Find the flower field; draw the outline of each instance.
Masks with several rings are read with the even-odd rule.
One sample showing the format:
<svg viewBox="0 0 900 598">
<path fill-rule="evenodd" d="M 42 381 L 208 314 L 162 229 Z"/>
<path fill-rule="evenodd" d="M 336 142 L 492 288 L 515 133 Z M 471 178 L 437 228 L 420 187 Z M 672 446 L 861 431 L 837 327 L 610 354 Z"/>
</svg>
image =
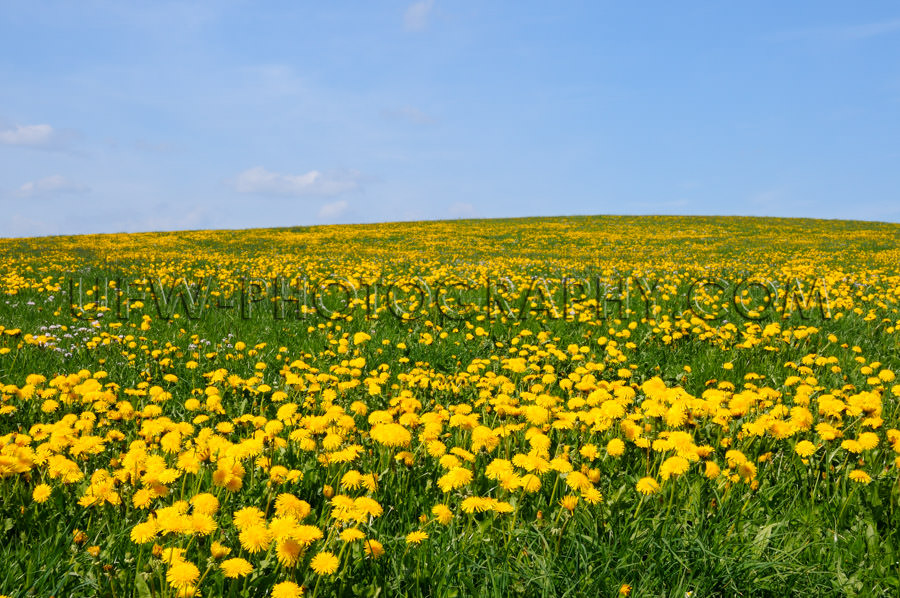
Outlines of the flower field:
<svg viewBox="0 0 900 598">
<path fill-rule="evenodd" d="M 11 596 L 572 596 L 898 595 L 900 586 L 900 226 L 864 222 L 700 217 L 568 217 L 0 240 L 0 594 Z"/>
</svg>

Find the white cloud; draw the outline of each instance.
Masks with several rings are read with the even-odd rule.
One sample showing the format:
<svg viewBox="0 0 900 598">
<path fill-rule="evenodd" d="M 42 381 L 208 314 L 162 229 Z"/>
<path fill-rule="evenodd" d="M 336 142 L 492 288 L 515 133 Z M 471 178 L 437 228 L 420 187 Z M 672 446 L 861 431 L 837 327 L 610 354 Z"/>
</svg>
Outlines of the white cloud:
<svg viewBox="0 0 900 598">
<path fill-rule="evenodd" d="M 36 147 L 45 147 L 54 143 L 55 131 L 49 124 L 39 124 L 37 125 L 18 125 L 13 128 L 0 131 L 0 143 L 8 145 Z"/>
<path fill-rule="evenodd" d="M 241 193 L 288 196 L 333 196 L 360 189 L 359 174 L 355 172 L 333 173 L 324 173 L 314 170 L 300 175 L 284 174 L 269 171 L 260 166 L 241 172 L 233 182 L 234 189 Z"/>
<path fill-rule="evenodd" d="M 324 219 L 333 219 L 339 217 L 347 211 L 348 207 L 348 202 L 345 200 L 339 200 L 334 202 L 328 203 L 321 207 L 318 213 L 319 218 Z"/>
<path fill-rule="evenodd" d="M 476 209 L 472 204 L 463 202 L 454 202 L 449 208 L 450 215 L 454 218 L 472 218 L 476 216 Z"/>
<path fill-rule="evenodd" d="M 404 26 L 407 31 L 422 31 L 427 27 L 431 11 L 434 5 L 434 0 L 421 0 L 410 5 L 405 12 L 404 17 Z"/>
<path fill-rule="evenodd" d="M 31 182 L 27 182 L 20 186 L 16 191 L 17 196 L 26 198 L 67 193 L 85 193 L 90 191 L 89 186 L 74 182 L 60 175 L 53 175 Z"/>
<path fill-rule="evenodd" d="M 67 151 L 72 142 L 81 137 L 77 131 L 67 129 L 59 130 L 48 124 L 38 124 L 34 125 L 17 125 L 11 128 L 0 129 L 0 145 L 7 145 L 47 150 Z"/>
</svg>

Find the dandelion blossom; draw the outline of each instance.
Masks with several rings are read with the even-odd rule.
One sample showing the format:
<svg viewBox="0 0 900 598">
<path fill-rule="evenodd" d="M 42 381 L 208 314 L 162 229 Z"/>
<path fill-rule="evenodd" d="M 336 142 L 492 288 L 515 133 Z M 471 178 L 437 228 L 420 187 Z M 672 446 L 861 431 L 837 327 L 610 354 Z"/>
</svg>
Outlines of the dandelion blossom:
<svg viewBox="0 0 900 598">
<path fill-rule="evenodd" d="M 172 565 L 167 572 L 166 578 L 170 585 L 175 588 L 182 588 L 193 585 L 199 577 L 200 573 L 198 569 L 194 564 L 187 561 L 181 561 Z"/>
<path fill-rule="evenodd" d="M 240 532 L 239 539 L 242 547 L 250 553 L 256 553 L 267 549 L 271 541 L 271 535 L 268 529 L 263 525 L 258 524 L 247 527 Z"/>
<path fill-rule="evenodd" d="M 442 525 L 448 525 L 453 518 L 453 513 L 450 508 L 443 504 L 438 504 L 432 507 L 432 513 L 436 518 Z"/>
<path fill-rule="evenodd" d="M 577 505 L 578 501 L 578 497 L 573 495 L 567 495 L 562 498 L 559 502 L 562 507 L 570 512 L 574 511 L 574 510 Z"/>
<path fill-rule="evenodd" d="M 850 472 L 849 477 L 852 481 L 863 484 L 869 484 L 872 480 L 869 474 L 864 471 L 858 469 Z"/>
<path fill-rule="evenodd" d="M 618 457 L 624 454 L 625 450 L 625 445 L 623 441 L 619 438 L 615 438 L 610 440 L 606 448 L 607 454 L 612 457 Z"/>
<path fill-rule="evenodd" d="M 220 566 L 225 577 L 234 579 L 242 577 L 252 573 L 253 567 L 251 563 L 241 558 L 231 558 L 222 562 Z"/>
<path fill-rule="evenodd" d="M 247 507 L 234 512 L 233 523 L 238 530 L 243 530 L 249 527 L 263 524 L 265 520 L 265 514 L 259 509 L 255 507 Z"/>
<path fill-rule="evenodd" d="M 602 496 L 601 492 L 597 489 L 593 487 L 582 492 L 581 497 L 587 502 L 593 505 L 597 504 L 602 501 Z"/>
<path fill-rule="evenodd" d="M 310 525 L 300 525 L 295 528 L 292 537 L 303 544 L 308 546 L 313 542 L 323 537 L 323 533 L 321 529 L 316 526 Z"/>
<path fill-rule="evenodd" d="M 213 558 L 218 559 L 228 555 L 231 551 L 231 549 L 225 546 L 218 541 L 214 541 L 211 546 L 210 551 Z"/>
<path fill-rule="evenodd" d="M 355 541 L 361 540 L 365 538 L 365 533 L 357 528 L 347 528 L 340 533 L 340 537 L 344 542 L 349 543 Z"/>
<path fill-rule="evenodd" d="M 455 467 L 439 478 L 437 483 L 441 490 L 446 493 L 464 486 L 471 482 L 473 475 L 471 471 L 462 467 Z"/>
<path fill-rule="evenodd" d="M 272 598 L 298 598 L 302 596 L 303 592 L 302 587 L 293 582 L 287 581 L 276 584 L 272 589 Z"/>
<path fill-rule="evenodd" d="M 319 575 L 328 575 L 333 573 L 338 570 L 339 562 L 338 557 L 331 552 L 325 551 L 317 554 L 313 557 L 310 563 L 310 566 L 315 573 Z"/>
<path fill-rule="evenodd" d="M 650 495 L 656 493 L 659 489 L 659 484 L 654 478 L 650 477 L 644 477 L 637 482 L 636 487 L 637 491 L 645 495 Z"/>
<path fill-rule="evenodd" d="M 277 543 L 276 555 L 279 562 L 284 566 L 289 568 L 294 567 L 302 554 L 305 546 L 293 538 L 287 538 Z"/>
<path fill-rule="evenodd" d="M 156 522 L 152 519 L 148 521 L 139 523 L 134 526 L 130 534 L 131 541 L 137 544 L 144 544 L 153 541 L 156 537 L 158 529 Z"/>
<path fill-rule="evenodd" d="M 468 497 L 462 501 L 461 508 L 465 513 L 484 512 L 492 509 L 493 499 L 485 497 Z"/>
<path fill-rule="evenodd" d="M 303 519 L 311 512 L 311 506 L 306 501 L 302 500 L 291 494 L 287 493 L 283 493 L 278 495 L 275 502 L 275 507 L 276 513 L 280 516 L 294 516 L 298 521 Z"/>
<path fill-rule="evenodd" d="M 382 544 L 378 540 L 370 539 L 365 541 L 365 551 L 367 555 L 372 557 L 372 558 L 376 559 L 384 554 L 384 549 Z"/>
<path fill-rule="evenodd" d="M 804 440 L 797 443 L 794 448 L 795 453 L 799 456 L 803 458 L 807 458 L 814 454 L 817 449 L 815 445 L 811 442 L 807 440 Z"/>
<path fill-rule="evenodd" d="M 534 493 L 540 490 L 541 486 L 541 482 L 540 478 L 536 475 L 532 474 L 527 474 L 521 477 L 520 484 L 523 490 L 529 493 Z"/>
<path fill-rule="evenodd" d="M 32 496 L 33 501 L 40 504 L 46 502 L 51 495 L 52 489 L 48 484 L 42 483 L 35 487 L 33 491 Z"/>
<path fill-rule="evenodd" d="M 200 513 L 200 514 L 213 515 L 218 511 L 219 503 L 218 499 L 212 494 L 208 493 L 202 493 L 196 495 L 189 501 L 193 507 L 195 514 Z"/>
<path fill-rule="evenodd" d="M 686 472 L 689 468 L 689 462 L 685 457 L 677 456 L 673 456 L 664 461 L 660 468 L 660 475 L 663 480 L 667 480 L 671 477 L 680 475 Z"/>
<path fill-rule="evenodd" d="M 142 509 L 148 508 L 152 501 L 153 496 L 150 490 L 145 488 L 136 491 L 132 497 L 132 503 L 135 508 Z"/>
</svg>

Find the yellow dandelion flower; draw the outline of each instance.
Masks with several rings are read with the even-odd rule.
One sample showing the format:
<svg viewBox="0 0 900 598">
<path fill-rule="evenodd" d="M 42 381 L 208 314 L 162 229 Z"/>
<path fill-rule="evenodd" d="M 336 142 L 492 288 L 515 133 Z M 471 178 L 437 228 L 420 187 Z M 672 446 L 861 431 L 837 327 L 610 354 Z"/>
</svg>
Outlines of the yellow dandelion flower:
<svg viewBox="0 0 900 598">
<path fill-rule="evenodd" d="M 337 571 L 340 562 L 337 556 L 329 551 L 324 551 L 315 555 L 310 562 L 311 569 L 318 575 L 329 575 Z"/>
<path fill-rule="evenodd" d="M 582 446 L 579 450 L 579 454 L 587 460 L 592 461 L 598 457 L 599 453 L 597 447 L 593 444 L 587 444 Z"/>
<path fill-rule="evenodd" d="M 153 499 L 153 495 L 150 490 L 143 488 L 135 492 L 132 497 L 132 503 L 135 508 L 142 509 L 147 509 L 150 505 Z"/>
<path fill-rule="evenodd" d="M 289 568 L 294 567 L 302 554 L 305 546 L 293 538 L 287 538 L 277 543 L 276 554 L 279 562 L 284 566 Z"/>
<path fill-rule="evenodd" d="M 473 475 L 471 471 L 463 467 L 455 467 L 439 478 L 437 484 L 443 492 L 447 493 L 453 490 L 465 486 L 471 482 Z"/>
<path fill-rule="evenodd" d="M 185 561 L 184 557 L 185 549 L 173 547 L 167 548 L 160 548 L 159 558 L 165 563 L 169 564 L 170 566 Z M 154 544 L 154 551 L 156 547 Z"/>
<path fill-rule="evenodd" d="M 219 501 L 212 493 L 202 493 L 196 495 L 190 499 L 190 503 L 193 507 L 193 511 L 195 514 L 199 513 L 209 515 L 213 515 L 219 510 Z"/>
<path fill-rule="evenodd" d="M 265 519 L 265 515 L 259 508 L 253 507 L 246 507 L 233 513 L 233 525 L 240 531 L 252 526 L 264 525 Z"/>
<path fill-rule="evenodd" d="M 747 462 L 747 457 L 740 451 L 732 449 L 732 450 L 727 451 L 725 456 L 729 467 L 734 468 L 743 463 Z"/>
<path fill-rule="evenodd" d="M 294 539 L 303 544 L 308 546 L 313 542 L 323 537 L 323 533 L 321 529 L 316 526 L 310 525 L 298 525 L 295 529 L 292 535 Z"/>
<path fill-rule="evenodd" d="M 520 478 L 519 484 L 524 491 L 530 493 L 534 493 L 539 491 L 541 487 L 541 480 L 536 474 L 526 474 Z"/>
<path fill-rule="evenodd" d="M 357 528 L 347 528 L 340 533 L 340 537 L 344 542 L 348 543 L 364 539 L 366 534 Z"/>
<path fill-rule="evenodd" d="M 195 533 L 202 536 L 207 536 L 217 529 L 218 525 L 213 517 L 204 513 L 195 513 L 190 517 L 191 526 L 191 530 Z"/>
<path fill-rule="evenodd" d="M 366 554 L 374 559 L 378 558 L 384 554 L 384 550 L 383 546 L 379 541 L 372 539 L 366 540 L 364 545 Z"/>
<path fill-rule="evenodd" d="M 293 582 L 287 581 L 276 584 L 272 589 L 272 598 L 299 598 L 303 595 L 303 591 L 302 587 Z"/>
<path fill-rule="evenodd" d="M 42 483 L 35 487 L 32 493 L 32 498 L 34 502 L 40 504 L 46 502 L 49 498 L 52 492 L 52 488 L 46 483 Z"/>
<path fill-rule="evenodd" d="M 423 541 L 429 537 L 427 533 L 421 530 L 417 530 L 408 534 L 405 539 L 407 544 L 419 545 Z"/>
<path fill-rule="evenodd" d="M 671 477 L 680 475 L 688 471 L 690 464 L 688 460 L 684 457 L 676 455 L 665 460 L 660 468 L 660 475 L 663 480 L 667 480 Z"/>
<path fill-rule="evenodd" d="M 748 461 L 737 466 L 736 470 L 739 476 L 746 481 L 750 481 L 754 479 L 757 473 L 757 469 L 756 465 Z"/>
<path fill-rule="evenodd" d="M 354 508 L 367 515 L 374 517 L 378 517 L 382 515 L 383 509 L 379 503 L 370 497 L 364 496 L 354 500 Z"/>
<path fill-rule="evenodd" d="M 200 571 L 193 563 L 186 561 L 180 561 L 172 565 L 168 570 L 166 575 L 166 579 L 173 588 L 182 588 L 193 585 L 198 579 L 200 575 Z"/>
<path fill-rule="evenodd" d="M 442 525 L 448 525 L 453 518 L 453 513 L 450 508 L 443 504 L 438 504 L 433 506 L 431 512 Z"/>
<path fill-rule="evenodd" d="M 492 510 L 497 513 L 502 514 L 511 513 L 514 511 L 514 507 L 510 503 L 503 501 L 494 501 L 492 505 Z"/>
<path fill-rule="evenodd" d="M 409 446 L 412 437 L 410 431 L 400 424 L 392 423 L 380 423 L 372 427 L 370 431 L 371 438 L 380 444 L 390 447 L 403 446 Z"/>
<path fill-rule="evenodd" d="M 253 572 L 254 569 L 251 563 L 241 558 L 233 558 L 225 560 L 221 563 L 220 567 L 225 577 L 233 579 L 243 577 Z"/>
<path fill-rule="evenodd" d="M 607 454 L 612 457 L 618 457 L 624 454 L 626 448 L 624 443 L 620 438 L 615 438 L 610 440 L 606 448 Z"/>
<path fill-rule="evenodd" d="M 214 541 L 211 546 L 210 551 L 213 558 L 218 559 L 222 558 L 227 555 L 231 552 L 230 548 L 225 546 L 218 541 Z"/>
<path fill-rule="evenodd" d="M 242 547 L 252 554 L 266 550 L 271 542 L 271 534 L 264 524 L 255 524 L 247 527 L 242 530 L 239 535 L 239 540 Z"/>
<path fill-rule="evenodd" d="M 584 473 L 576 471 L 570 473 L 566 478 L 566 485 L 573 489 L 573 490 L 584 491 L 592 487 L 590 480 Z"/>
<path fill-rule="evenodd" d="M 562 507 L 570 512 L 574 511 L 575 507 L 576 507 L 579 500 L 577 496 L 571 495 L 567 495 L 562 498 L 559 502 Z"/>
<path fill-rule="evenodd" d="M 156 538 L 158 528 L 155 520 L 151 520 L 139 523 L 135 525 L 130 533 L 130 537 L 133 543 L 138 544 L 143 544 L 151 542 Z"/>
<path fill-rule="evenodd" d="M 865 432 L 860 434 L 857 440 L 860 446 L 864 450 L 871 450 L 877 447 L 880 441 L 880 440 L 877 434 L 872 432 Z"/>
<path fill-rule="evenodd" d="M 857 469 L 850 472 L 849 477 L 852 481 L 863 484 L 869 484 L 872 480 L 869 474 L 862 470 Z"/>
<path fill-rule="evenodd" d="M 860 442 L 853 439 L 849 439 L 845 440 L 841 443 L 841 447 L 849 452 L 856 454 L 862 452 L 863 448 Z"/>
<path fill-rule="evenodd" d="M 176 589 L 175 598 L 191 598 L 200 595 L 198 591 L 197 587 L 191 584 L 187 584 Z"/>
<path fill-rule="evenodd" d="M 636 490 L 642 494 L 647 495 L 651 495 L 658 491 L 660 487 L 658 482 L 654 478 L 650 477 L 644 477 L 637 482 L 636 486 Z"/>
<path fill-rule="evenodd" d="M 348 490 L 357 490 L 361 484 L 362 478 L 362 474 L 356 470 L 350 470 L 342 476 L 340 484 L 343 489 Z"/>
<path fill-rule="evenodd" d="M 490 510 L 492 510 L 494 499 L 485 497 L 479 497 L 471 496 L 473 497 L 468 497 L 462 501 L 460 507 L 463 512 L 470 514 L 476 512 L 484 512 Z"/>
<path fill-rule="evenodd" d="M 298 521 L 304 519 L 311 512 L 311 508 L 310 504 L 289 493 L 282 493 L 277 496 L 275 503 L 275 511 L 280 516 L 294 516 Z"/>
</svg>

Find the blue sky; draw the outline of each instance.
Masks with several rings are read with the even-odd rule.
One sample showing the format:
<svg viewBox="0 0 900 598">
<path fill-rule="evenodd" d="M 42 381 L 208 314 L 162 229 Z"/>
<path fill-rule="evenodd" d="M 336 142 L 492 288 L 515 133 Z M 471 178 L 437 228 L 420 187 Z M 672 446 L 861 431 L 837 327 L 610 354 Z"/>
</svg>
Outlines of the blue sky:
<svg viewBox="0 0 900 598">
<path fill-rule="evenodd" d="M 900 221 L 900 6 L 892 2 L 627 3 L 434 0 L 364 2 L 48 2 L 3 0 L 0 17 L 0 236 L 275 226 L 452 218 L 584 214 L 734 214 Z"/>
</svg>

